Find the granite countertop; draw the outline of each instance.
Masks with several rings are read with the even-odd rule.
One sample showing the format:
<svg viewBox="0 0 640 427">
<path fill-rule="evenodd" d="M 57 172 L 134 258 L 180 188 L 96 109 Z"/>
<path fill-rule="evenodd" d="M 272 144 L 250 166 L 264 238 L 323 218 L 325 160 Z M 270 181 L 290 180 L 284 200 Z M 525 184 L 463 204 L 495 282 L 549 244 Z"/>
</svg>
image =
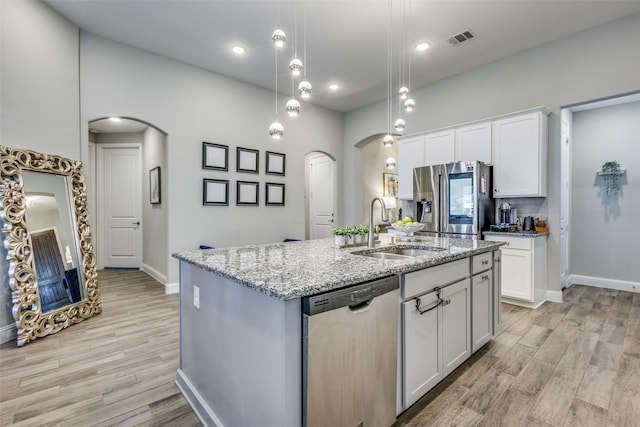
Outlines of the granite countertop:
<svg viewBox="0 0 640 427">
<path fill-rule="evenodd" d="M 333 239 L 325 239 L 192 251 L 174 253 L 173 257 L 232 280 L 270 296 L 283 300 L 287 300 L 304 297 L 398 273 L 416 270 L 471 256 L 498 248 L 503 243 L 497 242 L 468 240 L 440 237 L 420 237 L 411 242 L 388 245 L 377 245 L 375 249 L 368 249 L 366 245 L 347 248 L 335 248 Z M 424 246 L 442 248 L 428 255 L 397 260 L 385 260 L 353 254 L 353 252 L 378 250 L 382 248 L 401 247 L 412 247 L 419 248 Z"/>
<path fill-rule="evenodd" d="M 549 232 L 535 233 L 518 231 L 516 232 L 505 232 L 489 231 L 485 231 L 482 235 L 501 236 L 507 236 L 524 237 L 528 237 L 532 238 L 545 236 L 549 235 Z"/>
</svg>

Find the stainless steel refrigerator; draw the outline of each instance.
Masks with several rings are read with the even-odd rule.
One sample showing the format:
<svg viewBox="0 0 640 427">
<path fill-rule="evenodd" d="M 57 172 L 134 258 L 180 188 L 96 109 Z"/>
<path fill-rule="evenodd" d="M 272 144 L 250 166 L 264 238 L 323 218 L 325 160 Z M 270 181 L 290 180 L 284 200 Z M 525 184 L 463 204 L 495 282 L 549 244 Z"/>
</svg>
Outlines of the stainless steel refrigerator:
<svg viewBox="0 0 640 427">
<path fill-rule="evenodd" d="M 482 239 L 482 232 L 488 230 L 493 222 L 494 212 L 494 202 L 490 195 L 491 187 L 492 171 L 491 167 L 479 161 L 470 161 L 420 167 L 414 169 L 413 190 L 413 196 L 415 220 L 425 224 L 422 233 L 444 235 L 461 238 Z"/>
</svg>

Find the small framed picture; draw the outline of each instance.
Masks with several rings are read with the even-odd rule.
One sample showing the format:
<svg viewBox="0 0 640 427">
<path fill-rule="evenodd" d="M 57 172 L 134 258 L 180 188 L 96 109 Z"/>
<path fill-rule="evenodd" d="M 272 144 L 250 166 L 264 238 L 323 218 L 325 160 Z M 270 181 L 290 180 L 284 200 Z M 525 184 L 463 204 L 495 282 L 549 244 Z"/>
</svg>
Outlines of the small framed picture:
<svg viewBox="0 0 640 427">
<path fill-rule="evenodd" d="M 396 197 L 398 193 L 398 175 L 396 174 L 383 172 L 383 197 Z"/>
<path fill-rule="evenodd" d="M 237 166 L 236 170 L 239 172 L 258 173 L 259 155 L 259 151 L 240 147 L 237 147 L 237 156 L 236 162 Z"/>
<path fill-rule="evenodd" d="M 237 181 L 237 190 L 236 192 L 237 198 L 236 205 L 258 205 L 259 183 L 257 182 L 241 181 Z"/>
<path fill-rule="evenodd" d="M 281 183 L 271 183 L 267 182 L 265 185 L 266 201 L 266 205 L 273 206 L 285 206 L 285 184 Z"/>
<path fill-rule="evenodd" d="M 202 150 L 202 168 L 205 169 L 228 171 L 228 146 L 224 145 L 211 143 L 207 142 L 203 142 Z"/>
<path fill-rule="evenodd" d="M 150 196 L 150 204 L 161 204 L 161 172 L 160 165 L 150 170 L 149 174 Z"/>
<path fill-rule="evenodd" d="M 268 151 L 266 153 L 266 174 L 273 175 L 278 175 L 285 176 L 285 161 L 286 155 L 281 153 L 277 153 Z"/>
<path fill-rule="evenodd" d="M 208 206 L 228 206 L 229 180 L 209 179 L 204 178 L 203 181 L 203 205 Z"/>
</svg>

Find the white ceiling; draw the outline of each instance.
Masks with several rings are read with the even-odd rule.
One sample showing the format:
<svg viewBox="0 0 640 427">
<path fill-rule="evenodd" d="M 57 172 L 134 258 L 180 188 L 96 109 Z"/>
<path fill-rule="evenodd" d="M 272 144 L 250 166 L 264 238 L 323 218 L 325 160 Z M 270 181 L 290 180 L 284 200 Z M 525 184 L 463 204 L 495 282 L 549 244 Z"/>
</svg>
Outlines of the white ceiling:
<svg viewBox="0 0 640 427">
<path fill-rule="evenodd" d="M 271 35 L 276 26 L 279 8 L 280 22 L 290 41 L 297 39 L 298 57 L 303 57 L 303 33 L 306 32 L 306 53 L 307 77 L 314 87 L 311 102 L 341 112 L 345 112 L 387 98 L 387 56 L 388 0 L 315 0 L 301 1 L 217 0 L 173 0 L 153 1 L 131 0 L 44 0 L 53 8 L 86 31 L 268 89 L 273 90 L 275 77 L 274 51 Z M 405 57 L 410 58 L 410 84 L 415 88 L 540 45 L 640 12 L 640 1 L 520 0 L 497 1 L 403 0 L 405 10 L 411 10 L 404 21 Z M 290 94 L 291 83 L 287 67 L 292 54 L 292 43 L 279 54 L 278 83 L 281 93 Z M 398 85 L 400 25 L 400 0 L 393 0 L 394 40 L 394 94 Z M 472 30 L 476 38 L 453 47 L 446 39 L 464 30 Z M 249 49 L 243 57 L 234 56 L 230 51 L 231 43 L 240 43 Z M 429 41 L 433 47 L 422 53 L 413 52 L 412 46 L 419 40 Z M 338 92 L 330 92 L 326 85 L 334 81 L 342 85 Z"/>
</svg>

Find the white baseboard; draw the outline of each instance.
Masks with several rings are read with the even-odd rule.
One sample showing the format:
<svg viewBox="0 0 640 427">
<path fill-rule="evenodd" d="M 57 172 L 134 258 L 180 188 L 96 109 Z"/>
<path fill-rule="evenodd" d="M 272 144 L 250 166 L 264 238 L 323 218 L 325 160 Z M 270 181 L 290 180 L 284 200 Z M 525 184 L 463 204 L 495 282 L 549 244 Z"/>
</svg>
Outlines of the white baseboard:
<svg viewBox="0 0 640 427">
<path fill-rule="evenodd" d="M 148 265 L 143 263 L 141 267 L 141 270 L 148 274 L 163 285 L 165 288 L 165 295 L 179 293 L 179 282 L 173 283 L 167 283 L 167 277 Z"/>
<path fill-rule="evenodd" d="M 176 282 L 172 283 L 165 283 L 165 293 L 166 295 L 170 294 L 174 294 L 179 293 L 179 282 Z"/>
<path fill-rule="evenodd" d="M 0 327 L 0 344 L 13 340 L 17 339 L 17 329 L 15 323 L 12 323 L 7 325 Z"/>
<path fill-rule="evenodd" d="M 161 273 L 152 267 L 148 265 L 143 263 L 141 266 L 141 270 L 143 271 L 152 277 L 159 282 L 164 285 L 165 284 L 167 280 L 166 276 Z"/>
<path fill-rule="evenodd" d="M 611 279 L 573 274 L 570 277 L 570 285 L 577 284 L 586 285 L 596 287 L 619 290 L 631 292 L 640 292 L 640 282 L 637 282 Z"/>
<path fill-rule="evenodd" d="M 185 399 L 189 404 L 196 415 L 203 425 L 207 426 L 224 427 L 221 421 L 201 396 L 198 391 L 193 385 L 181 369 L 178 369 L 175 383 L 181 392 Z"/>
<path fill-rule="evenodd" d="M 563 301 L 563 295 L 562 291 L 557 291 L 547 290 L 546 293 L 546 300 L 551 302 L 558 303 L 562 303 Z"/>
</svg>

